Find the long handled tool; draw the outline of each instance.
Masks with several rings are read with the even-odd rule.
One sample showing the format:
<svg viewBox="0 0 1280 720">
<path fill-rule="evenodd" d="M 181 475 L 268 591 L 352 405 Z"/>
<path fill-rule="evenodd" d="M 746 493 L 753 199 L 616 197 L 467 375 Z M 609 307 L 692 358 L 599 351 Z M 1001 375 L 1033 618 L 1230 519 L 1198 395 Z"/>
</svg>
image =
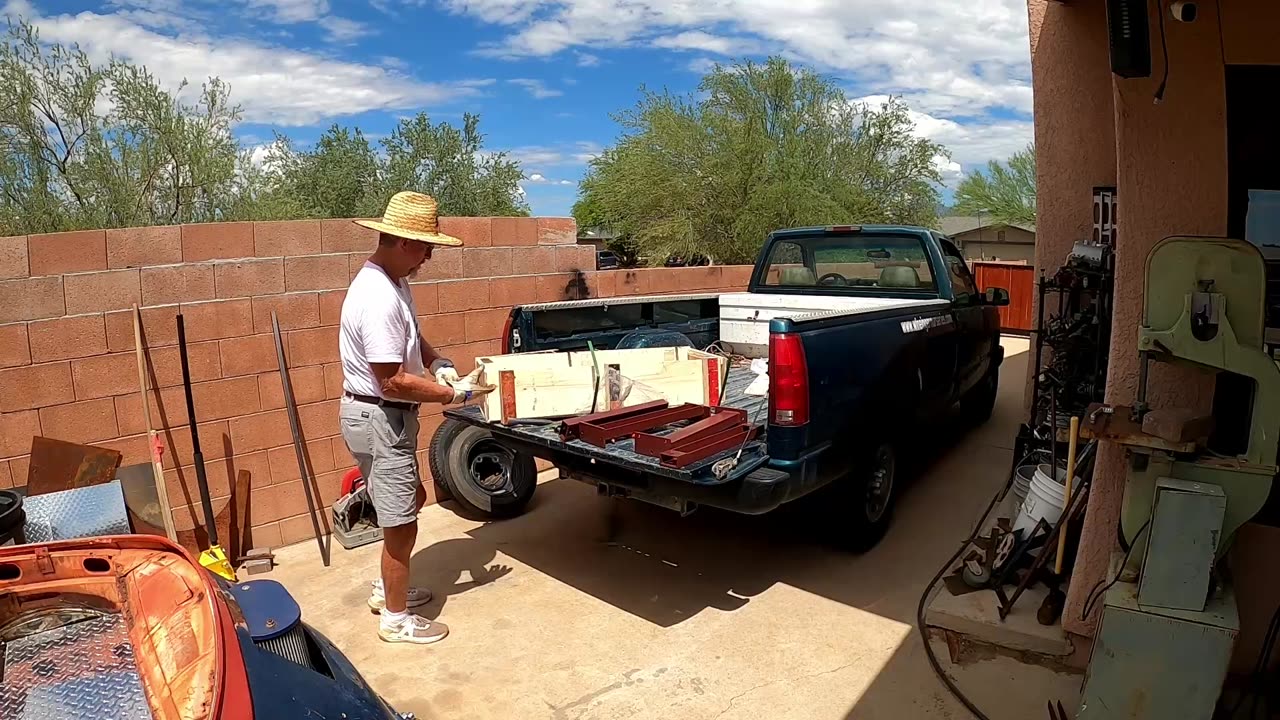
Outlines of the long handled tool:
<svg viewBox="0 0 1280 720">
<path fill-rule="evenodd" d="M 165 533 L 171 541 L 177 542 L 177 535 L 174 527 L 171 508 L 161 462 L 162 445 L 152 424 L 147 387 L 140 311 L 136 303 L 133 307 L 133 323 L 140 389 L 157 497 L 160 506 Z"/>
<path fill-rule="evenodd" d="M 201 554 L 199 560 L 203 567 L 231 581 L 235 581 L 236 576 L 218 539 L 215 516 L 213 511 L 202 451 L 201 451 L 191 385 L 183 315 L 177 314 L 176 319 L 183 383 L 193 450 L 193 459 L 209 545 Z"/>
<path fill-rule="evenodd" d="M 275 344 L 284 397 L 290 423 L 300 475 L 302 481 L 315 536 L 325 568 L 330 565 L 330 555 L 329 548 L 323 539 L 317 512 L 316 502 L 312 492 L 313 479 L 308 472 L 307 464 L 305 460 L 303 439 L 301 434 L 296 405 L 284 352 L 281 332 L 276 313 L 272 310 L 272 321 Z"/>
<path fill-rule="evenodd" d="M 1069 432 L 1069 444 L 1065 484 L 1065 492 L 1066 500 L 1063 508 L 1070 508 L 1076 464 L 1077 445 L 1080 419 L 1073 415 L 1070 419 Z M 1055 575 L 1062 575 L 1069 516 L 1064 510 L 1059 533 L 1055 564 Z"/>
</svg>

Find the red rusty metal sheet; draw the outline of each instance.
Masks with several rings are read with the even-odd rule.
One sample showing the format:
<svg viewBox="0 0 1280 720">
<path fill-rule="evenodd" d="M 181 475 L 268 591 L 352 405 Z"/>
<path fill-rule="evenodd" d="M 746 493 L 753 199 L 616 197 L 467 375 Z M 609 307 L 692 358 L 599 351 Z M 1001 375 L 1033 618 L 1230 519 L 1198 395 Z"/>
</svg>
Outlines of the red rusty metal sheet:
<svg viewBox="0 0 1280 720">
<path fill-rule="evenodd" d="M 664 452 L 659 459 L 663 466 L 675 468 L 683 468 L 696 462 L 713 456 L 728 449 L 739 447 L 754 438 L 759 433 L 759 427 L 748 427 L 745 431 L 728 431 L 706 439 L 681 449 Z"/>
<path fill-rule="evenodd" d="M 513 370 L 499 371 L 499 387 L 501 407 L 501 420 L 504 425 L 509 424 L 511 420 L 517 417 L 514 375 Z"/>
<path fill-rule="evenodd" d="M 706 360 L 708 391 L 708 397 L 707 401 L 709 406 L 719 406 L 721 403 L 721 388 L 720 357 L 713 357 Z"/>
<path fill-rule="evenodd" d="M 612 440 L 628 437 L 636 433 L 657 428 L 675 422 L 706 417 L 710 414 L 711 409 L 703 405 L 687 404 L 672 408 L 656 410 L 633 417 L 602 424 L 588 423 L 579 427 L 579 436 L 584 441 L 603 448 Z"/>
<path fill-rule="evenodd" d="M 635 438 L 635 452 L 658 458 L 664 451 L 681 449 L 685 444 L 698 441 L 728 430 L 739 428 L 746 425 L 747 413 L 743 410 L 732 408 L 717 408 L 715 413 L 709 417 L 665 435 L 657 435 L 650 433 L 638 433 Z"/>
<path fill-rule="evenodd" d="M 115 450 L 73 443 L 42 437 L 32 437 L 32 449 L 28 473 L 26 495 L 32 496 L 107 483 L 113 480 L 122 459 L 122 454 Z"/>
</svg>

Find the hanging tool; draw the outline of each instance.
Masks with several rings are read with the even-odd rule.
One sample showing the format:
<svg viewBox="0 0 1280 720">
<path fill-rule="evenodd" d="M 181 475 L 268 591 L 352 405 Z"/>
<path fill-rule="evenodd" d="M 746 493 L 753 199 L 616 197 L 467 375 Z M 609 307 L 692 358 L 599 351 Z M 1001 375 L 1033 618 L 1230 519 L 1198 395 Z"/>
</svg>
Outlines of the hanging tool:
<svg viewBox="0 0 1280 720">
<path fill-rule="evenodd" d="M 1068 451 L 1065 485 L 1066 506 L 1070 507 L 1073 488 L 1073 482 L 1076 464 L 1077 443 L 1079 434 L 1080 418 L 1072 415 L 1069 426 Z M 1062 518 L 1061 527 L 1058 533 L 1058 539 L 1054 573 L 1058 576 L 1062 574 L 1065 553 L 1069 515 L 1064 511 Z"/>
<path fill-rule="evenodd" d="M 137 304 L 133 304 L 133 326 L 141 397 L 151 459 L 152 470 L 165 533 L 170 540 L 177 542 L 177 534 L 175 529 L 162 466 L 162 459 L 163 446 L 152 424 L 149 402 L 145 366 L 145 352 L 143 342 L 140 310 Z"/>
<path fill-rule="evenodd" d="M 303 440 L 300 429 L 296 406 L 284 352 L 282 337 L 276 313 L 272 311 L 273 332 L 285 402 L 288 413 L 296 456 L 315 536 L 325 568 L 330 565 L 330 555 L 329 548 L 323 539 L 317 512 L 316 502 L 312 492 L 313 479 L 308 471 Z"/>
<path fill-rule="evenodd" d="M 235 581 L 236 577 L 225 552 L 219 543 L 215 518 L 198 433 L 198 428 L 194 405 L 183 316 L 179 313 L 176 317 L 177 331 L 184 390 L 192 441 L 193 459 L 208 540 L 208 548 L 201 553 L 199 560 L 203 567 L 228 580 Z"/>
</svg>

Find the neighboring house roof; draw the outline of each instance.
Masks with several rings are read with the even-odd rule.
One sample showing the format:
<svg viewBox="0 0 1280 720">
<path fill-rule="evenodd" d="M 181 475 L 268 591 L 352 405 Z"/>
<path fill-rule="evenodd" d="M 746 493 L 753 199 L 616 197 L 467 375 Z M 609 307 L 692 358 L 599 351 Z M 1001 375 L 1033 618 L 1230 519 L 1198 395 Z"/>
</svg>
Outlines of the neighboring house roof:
<svg viewBox="0 0 1280 720">
<path fill-rule="evenodd" d="M 953 215 L 939 218 L 939 229 L 944 235 L 952 236 L 977 230 L 983 227 L 1014 227 L 1034 234 L 1036 229 L 1034 224 L 1012 223 L 1006 223 L 994 221 L 990 218 L 983 218 L 976 216 Z"/>
</svg>

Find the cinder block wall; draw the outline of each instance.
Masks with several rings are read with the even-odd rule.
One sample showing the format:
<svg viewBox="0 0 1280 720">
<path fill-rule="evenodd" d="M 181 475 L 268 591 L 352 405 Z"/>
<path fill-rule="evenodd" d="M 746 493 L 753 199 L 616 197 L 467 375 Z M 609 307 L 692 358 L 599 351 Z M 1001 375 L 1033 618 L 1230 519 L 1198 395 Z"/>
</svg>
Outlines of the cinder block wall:
<svg viewBox="0 0 1280 720">
<path fill-rule="evenodd" d="M 151 385 L 152 418 L 164 444 L 163 461 L 177 528 L 191 528 L 201 515 L 177 347 L 175 315 L 184 314 L 199 431 L 215 508 L 226 505 L 238 471 L 250 472 L 248 518 L 253 546 L 268 547 L 305 540 L 312 534 L 278 374 L 270 314 L 278 313 L 303 432 L 322 501 L 328 507 L 338 494 L 342 474 L 353 465 L 339 434 L 338 409 L 342 380 L 337 341 L 340 310 L 347 284 L 376 244 L 376 234 L 345 220 L 224 223 L 92 231 L 0 238 L 0 487 L 26 485 L 31 437 L 37 435 L 119 449 L 125 465 L 150 461 L 140 396 L 130 307 L 141 305 Z M 571 218 L 442 218 L 442 231 L 464 239 L 465 248 L 439 248 L 412 287 L 425 337 L 461 367 L 474 365 L 474 358 L 499 352 L 499 338 L 511 305 L 588 297 L 742 289 L 748 281 L 749 267 L 724 267 L 595 271 L 595 249 L 575 244 L 576 228 Z M 424 407 L 420 443 L 425 474 L 425 448 L 441 419 L 439 406 Z"/>
</svg>

